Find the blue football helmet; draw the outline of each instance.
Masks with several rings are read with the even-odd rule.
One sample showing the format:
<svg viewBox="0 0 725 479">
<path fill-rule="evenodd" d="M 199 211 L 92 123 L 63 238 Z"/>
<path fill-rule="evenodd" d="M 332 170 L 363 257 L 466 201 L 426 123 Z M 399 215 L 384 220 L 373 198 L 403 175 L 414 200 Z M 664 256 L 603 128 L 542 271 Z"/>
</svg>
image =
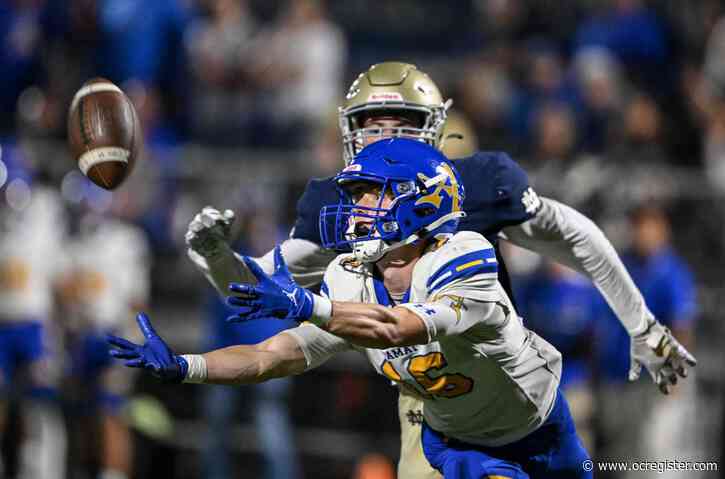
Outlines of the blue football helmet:
<svg viewBox="0 0 725 479">
<path fill-rule="evenodd" d="M 452 163 L 439 150 L 420 141 L 406 138 L 394 138 L 379 141 L 367 146 L 356 155 L 351 163 L 334 178 L 340 197 L 339 204 L 322 207 L 320 214 L 320 230 L 323 247 L 344 251 L 352 250 L 356 258 L 365 263 L 376 262 L 391 250 L 420 240 L 434 238 L 453 233 L 457 230 L 459 219 L 465 215 L 461 208 L 464 198 L 464 188 Z M 378 186 L 380 192 L 376 208 L 356 204 L 351 195 L 350 186 L 363 182 Z M 386 207 L 382 207 L 385 195 L 393 201 Z"/>
</svg>

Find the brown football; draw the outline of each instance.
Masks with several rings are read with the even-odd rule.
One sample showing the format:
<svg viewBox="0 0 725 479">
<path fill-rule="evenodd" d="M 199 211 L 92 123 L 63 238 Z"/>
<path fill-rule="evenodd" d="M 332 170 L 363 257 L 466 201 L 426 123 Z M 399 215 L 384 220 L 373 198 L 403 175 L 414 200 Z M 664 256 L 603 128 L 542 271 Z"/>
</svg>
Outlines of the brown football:
<svg viewBox="0 0 725 479">
<path fill-rule="evenodd" d="M 75 95 L 70 107 L 68 117 L 68 138 L 70 149 L 81 171 L 98 186 L 110 190 L 120 185 L 131 172 L 141 149 L 142 133 L 138 117 L 131 102 L 121 89 L 111 82 L 102 78 L 95 78 L 86 82 Z"/>
</svg>

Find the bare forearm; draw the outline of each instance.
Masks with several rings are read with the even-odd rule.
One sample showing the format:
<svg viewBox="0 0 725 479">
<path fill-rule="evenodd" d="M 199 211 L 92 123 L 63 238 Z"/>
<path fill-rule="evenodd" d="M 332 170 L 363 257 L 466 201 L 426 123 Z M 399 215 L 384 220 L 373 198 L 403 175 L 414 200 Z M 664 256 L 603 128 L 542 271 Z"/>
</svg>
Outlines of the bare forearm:
<svg viewBox="0 0 725 479">
<path fill-rule="evenodd" d="M 263 382 L 270 379 L 298 374 L 305 370 L 305 361 L 304 356 L 294 340 L 287 335 L 281 334 L 257 345 L 243 345 L 233 346 L 209 352 L 203 355 L 206 362 L 207 372 L 206 383 L 215 384 L 237 385 Z"/>
<path fill-rule="evenodd" d="M 389 308 L 374 304 L 333 301 L 332 314 L 331 320 L 324 325 L 323 329 L 352 343 L 364 347 L 382 349 L 392 347 L 427 343 L 425 329 L 417 318 L 409 319 L 407 310 L 399 308 Z"/>
</svg>

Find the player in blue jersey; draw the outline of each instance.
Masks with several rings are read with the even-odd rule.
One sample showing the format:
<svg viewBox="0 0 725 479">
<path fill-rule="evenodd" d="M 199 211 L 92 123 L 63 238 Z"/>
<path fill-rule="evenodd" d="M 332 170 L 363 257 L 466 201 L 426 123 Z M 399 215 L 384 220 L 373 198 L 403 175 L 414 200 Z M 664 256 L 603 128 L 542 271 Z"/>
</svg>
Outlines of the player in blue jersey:
<svg viewBox="0 0 725 479">
<path fill-rule="evenodd" d="M 537 196 L 529 184 L 526 173 L 504 152 L 479 152 L 467 158 L 454 160 L 467 194 L 460 229 L 481 233 L 494 245 L 502 238 L 573 268 L 590 278 L 610 305 L 632 340 L 630 378 L 638 377 L 643 365 L 664 393 L 685 370 L 674 371 L 673 362 L 680 364 L 681 355 L 689 355 L 651 313 L 610 243 L 595 224 L 577 211 L 552 199 Z M 405 137 L 419 139 L 440 149 L 445 139 L 443 133 L 450 101 L 445 101 L 433 81 L 413 65 L 387 61 L 373 66 L 354 81 L 340 110 L 340 119 L 346 164 L 367 144 L 387 137 Z M 289 239 L 280 246 L 295 279 L 303 288 L 319 284 L 326 267 L 337 254 L 321 246 L 319 219 L 320 207 L 337 202 L 338 196 L 333 178 L 311 180 L 298 203 L 296 224 Z M 223 295 L 228 294 L 228 284 L 255 280 L 242 261 L 228 246 L 228 225 L 233 219 L 233 212 L 206 208 L 191 221 L 187 235 L 190 258 Z M 408 412 L 421 409 L 421 402 L 401 391 L 399 406 L 403 445 L 398 477 L 435 477 L 433 470 L 417 473 L 420 462 L 420 424 L 407 422 Z M 271 252 L 258 260 L 266 272 L 273 271 L 275 255 Z M 509 292 L 508 279 L 503 262 L 499 260 L 499 280 Z"/>
</svg>

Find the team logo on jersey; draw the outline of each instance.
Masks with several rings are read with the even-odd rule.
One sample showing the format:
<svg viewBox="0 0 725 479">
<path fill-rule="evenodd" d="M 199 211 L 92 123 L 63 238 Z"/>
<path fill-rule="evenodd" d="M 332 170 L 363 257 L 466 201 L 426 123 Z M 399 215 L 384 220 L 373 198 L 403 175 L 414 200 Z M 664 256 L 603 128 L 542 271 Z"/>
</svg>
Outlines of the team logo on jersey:
<svg viewBox="0 0 725 479">
<path fill-rule="evenodd" d="M 445 195 L 451 198 L 452 202 L 452 212 L 460 211 L 460 201 L 458 183 L 455 174 L 448 164 L 442 164 L 437 167 L 438 174 L 444 174 L 445 178 L 437 184 L 433 192 L 420 198 L 416 201 L 415 205 L 429 204 L 435 207 L 436 209 L 440 207 Z M 418 176 L 421 181 L 425 182 L 431 179 L 419 172 Z"/>
<path fill-rule="evenodd" d="M 449 305 L 456 313 L 456 323 L 460 322 L 461 318 L 461 310 L 467 310 L 468 308 L 464 303 L 464 298 L 460 296 L 454 295 L 443 295 L 451 301 Z"/>
<path fill-rule="evenodd" d="M 533 189 L 534 188 L 529 187 L 523 193 L 521 201 L 525 208 L 525 211 L 529 214 L 533 214 L 538 211 L 542 204 L 541 200 Z"/>
<path fill-rule="evenodd" d="M 419 426 L 423 424 L 424 418 L 423 413 L 420 409 L 414 410 L 410 409 L 406 414 L 406 418 L 411 426 Z"/>
</svg>

